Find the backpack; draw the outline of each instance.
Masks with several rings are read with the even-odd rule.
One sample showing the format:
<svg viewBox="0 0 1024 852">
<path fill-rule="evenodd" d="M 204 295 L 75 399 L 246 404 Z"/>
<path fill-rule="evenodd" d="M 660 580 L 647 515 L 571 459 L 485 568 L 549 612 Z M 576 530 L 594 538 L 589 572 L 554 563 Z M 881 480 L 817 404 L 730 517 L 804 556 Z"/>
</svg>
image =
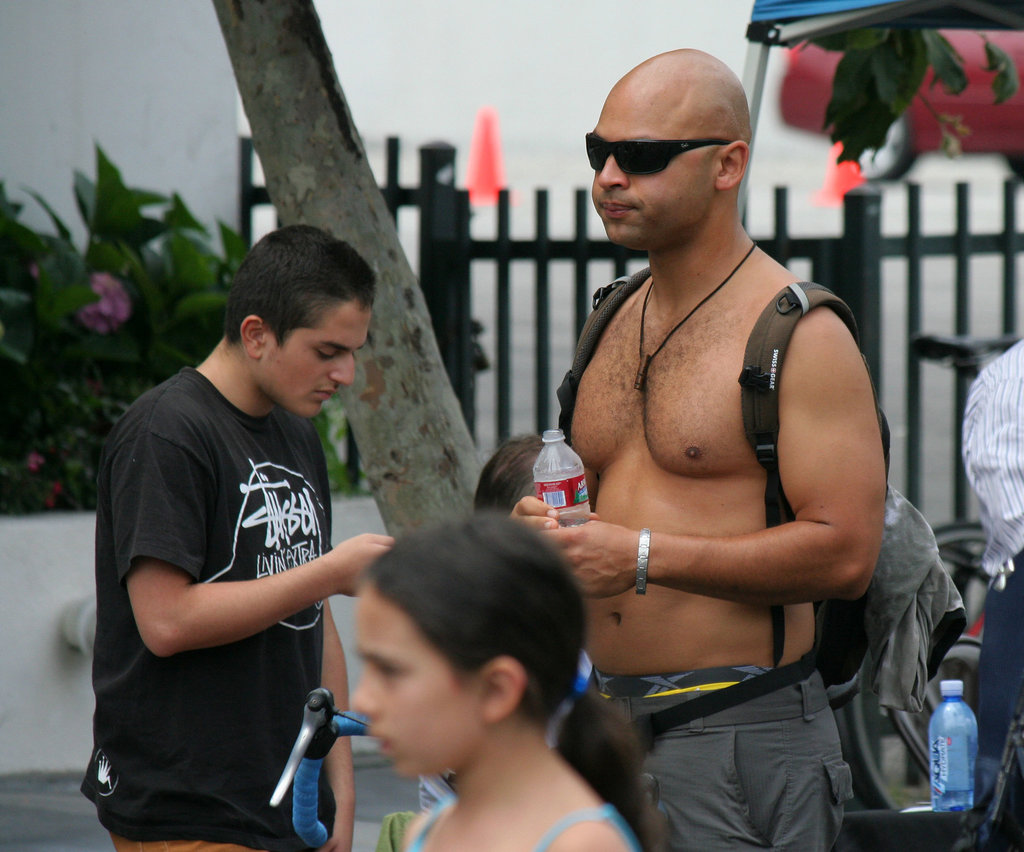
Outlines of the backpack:
<svg viewBox="0 0 1024 852">
<path fill-rule="evenodd" d="M 814 650 L 798 665 L 778 667 L 766 674 L 687 702 L 674 710 L 690 707 L 713 697 L 719 710 L 738 702 L 723 695 L 792 668 L 792 673 L 769 679 L 763 688 L 749 687 L 740 702 L 805 677 L 816 668 L 821 674 L 833 707 L 840 706 L 856 694 L 865 657 L 870 650 L 871 664 L 865 673 L 881 704 L 894 709 L 921 712 L 927 682 L 936 674 L 940 662 L 967 625 L 962 601 L 942 563 L 930 525 L 910 502 L 889 485 L 887 489 L 882 547 L 868 591 L 856 601 L 830 600 L 816 603 L 816 640 Z M 846 303 L 822 285 L 806 282 L 785 286 L 763 310 L 749 336 L 739 377 L 745 433 L 758 461 L 766 472 L 765 501 L 766 528 L 793 519 L 778 471 L 778 381 L 790 337 L 798 319 L 817 307 L 827 306 L 840 317 L 860 346 L 855 318 Z M 649 268 L 600 288 L 594 295 L 593 308 L 580 334 L 572 364 L 556 393 L 560 404 L 559 426 L 570 443 L 572 419 L 579 382 L 608 321 L 622 303 L 648 279 Z M 777 666 L 784 647 L 784 619 L 781 605 L 772 607 L 773 660 Z M 889 428 L 876 396 L 875 400 L 888 473 Z M 671 726 L 717 711 L 702 708 L 679 714 Z"/>
</svg>

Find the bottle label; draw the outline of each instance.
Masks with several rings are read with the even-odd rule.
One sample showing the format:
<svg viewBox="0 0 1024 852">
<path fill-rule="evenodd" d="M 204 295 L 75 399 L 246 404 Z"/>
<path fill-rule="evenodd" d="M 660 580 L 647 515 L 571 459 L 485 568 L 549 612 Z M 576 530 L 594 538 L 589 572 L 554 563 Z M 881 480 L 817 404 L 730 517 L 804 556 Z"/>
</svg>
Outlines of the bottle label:
<svg viewBox="0 0 1024 852">
<path fill-rule="evenodd" d="M 963 736 L 953 736 L 939 735 L 934 738 L 931 745 L 931 781 L 934 792 L 938 795 L 942 795 L 949 791 L 959 791 L 969 789 L 972 785 L 969 776 L 969 763 L 967 738 Z"/>
<path fill-rule="evenodd" d="M 536 489 L 536 496 L 548 505 L 555 508 L 563 508 L 588 502 L 588 495 L 585 475 L 580 475 L 568 479 L 535 483 Z"/>
</svg>

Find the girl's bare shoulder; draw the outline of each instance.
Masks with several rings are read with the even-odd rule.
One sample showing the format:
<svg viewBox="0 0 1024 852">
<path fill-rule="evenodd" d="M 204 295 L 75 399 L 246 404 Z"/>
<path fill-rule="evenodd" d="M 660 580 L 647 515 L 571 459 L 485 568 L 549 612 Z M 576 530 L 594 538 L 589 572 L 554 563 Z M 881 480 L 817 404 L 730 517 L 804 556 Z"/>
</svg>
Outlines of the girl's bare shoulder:
<svg viewBox="0 0 1024 852">
<path fill-rule="evenodd" d="M 633 852 L 633 848 L 614 825 L 604 820 L 586 820 L 571 825 L 558 835 L 547 848 L 551 852 Z"/>
</svg>

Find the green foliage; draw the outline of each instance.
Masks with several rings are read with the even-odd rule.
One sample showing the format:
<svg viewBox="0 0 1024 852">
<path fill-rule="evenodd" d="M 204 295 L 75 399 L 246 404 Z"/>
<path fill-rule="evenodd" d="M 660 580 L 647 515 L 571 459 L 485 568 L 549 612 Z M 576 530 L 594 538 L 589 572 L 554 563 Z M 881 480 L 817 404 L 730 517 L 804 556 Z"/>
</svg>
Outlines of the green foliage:
<svg viewBox="0 0 1024 852">
<path fill-rule="evenodd" d="M 246 250 L 240 238 L 224 225 L 219 228 L 223 254 L 212 250 L 209 232 L 197 222 L 181 199 L 125 186 L 117 169 L 97 147 L 95 180 L 76 172 L 73 192 L 87 232 L 83 249 L 75 247 L 69 229 L 42 197 L 32 196 L 49 215 L 55 234 L 39 234 L 18 221 L 22 206 L 11 201 L 0 181 L 0 391 L 5 415 L 0 437 L 0 513 L 21 513 L 53 508 L 92 508 L 95 504 L 95 476 L 101 444 L 113 423 L 137 395 L 187 365 L 196 365 L 220 339 L 224 303 L 231 278 Z"/>
<path fill-rule="evenodd" d="M 348 424 L 342 403 L 336 395 L 325 401 L 320 414 L 313 421 L 324 448 L 330 482 L 333 492 L 354 493 L 359 490 L 358 483 L 351 480 L 346 462 L 346 446 L 348 434 Z"/>
<path fill-rule="evenodd" d="M 963 60 L 946 38 L 934 30 L 862 29 L 816 39 L 815 43 L 826 49 L 843 52 L 833 82 L 833 93 L 826 112 L 826 125 L 831 127 L 831 139 L 844 145 L 839 160 L 857 161 L 864 152 L 882 147 L 890 125 L 907 109 L 913 97 L 922 97 L 931 110 L 927 96 L 918 92 L 930 69 L 932 73 L 930 87 L 939 85 L 952 94 L 961 94 L 967 83 Z M 985 40 L 986 70 L 993 75 L 991 84 L 995 103 L 1001 103 L 1016 93 L 1018 86 L 1017 71 L 1012 58 L 983 35 L 978 35 Z M 960 139 L 969 132 L 958 115 L 935 114 L 942 131 L 944 151 L 953 157 L 961 152 Z"/>
<path fill-rule="evenodd" d="M 42 197 L 31 194 L 50 218 L 55 234 L 40 234 L 18 221 L 22 206 L 11 201 L 0 181 L 0 392 L 4 415 L 0 438 L 0 514 L 18 514 L 53 509 L 95 508 L 98 458 L 109 429 L 137 396 L 187 365 L 197 366 L 221 339 L 226 291 L 248 248 L 238 233 L 219 224 L 220 253 L 212 248 L 210 231 L 195 219 L 183 200 L 125 186 L 118 170 L 97 146 L 95 180 L 74 174 L 74 196 L 87 233 L 82 250 L 74 245 L 70 230 Z M 339 403 L 334 399 L 315 420 L 323 442 L 333 489 L 352 491 L 340 452 L 347 426 Z"/>
</svg>

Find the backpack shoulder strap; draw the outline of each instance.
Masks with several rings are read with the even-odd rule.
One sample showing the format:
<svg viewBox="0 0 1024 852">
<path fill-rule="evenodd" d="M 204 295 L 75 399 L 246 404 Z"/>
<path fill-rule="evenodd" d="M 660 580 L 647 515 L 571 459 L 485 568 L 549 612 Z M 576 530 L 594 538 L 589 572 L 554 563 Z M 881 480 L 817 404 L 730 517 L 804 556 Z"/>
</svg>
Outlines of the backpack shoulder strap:
<svg viewBox="0 0 1024 852">
<path fill-rule="evenodd" d="M 859 348 L 859 336 L 854 316 L 847 304 L 826 287 L 812 282 L 799 282 L 784 287 L 761 313 L 748 339 L 740 378 L 743 420 L 745 432 L 759 462 L 769 474 L 769 486 L 775 493 L 766 493 L 766 518 L 768 526 L 779 525 L 788 511 L 778 481 L 778 460 L 777 445 L 779 428 L 778 381 L 787 348 L 796 323 L 810 310 L 826 304 L 845 322 Z"/>
<path fill-rule="evenodd" d="M 631 275 L 621 277 L 594 292 L 593 307 L 582 328 L 570 368 L 556 392 L 560 407 L 558 424 L 565 436 L 567 443 L 571 443 L 571 427 L 578 385 L 605 328 L 622 303 L 650 277 L 649 266 Z"/>
<path fill-rule="evenodd" d="M 761 313 L 748 338 L 740 378 L 744 429 L 758 461 L 766 471 L 765 500 L 766 527 L 777 526 L 793 514 L 781 486 L 777 447 L 779 429 L 778 382 L 784 357 L 796 323 L 809 311 L 822 305 L 832 308 L 846 324 L 859 348 L 859 335 L 852 312 L 845 302 L 825 287 L 812 282 L 799 282 L 784 287 Z M 773 662 L 777 667 L 784 653 L 785 637 L 785 616 L 782 606 L 772 606 L 771 611 L 773 630 Z"/>
</svg>

